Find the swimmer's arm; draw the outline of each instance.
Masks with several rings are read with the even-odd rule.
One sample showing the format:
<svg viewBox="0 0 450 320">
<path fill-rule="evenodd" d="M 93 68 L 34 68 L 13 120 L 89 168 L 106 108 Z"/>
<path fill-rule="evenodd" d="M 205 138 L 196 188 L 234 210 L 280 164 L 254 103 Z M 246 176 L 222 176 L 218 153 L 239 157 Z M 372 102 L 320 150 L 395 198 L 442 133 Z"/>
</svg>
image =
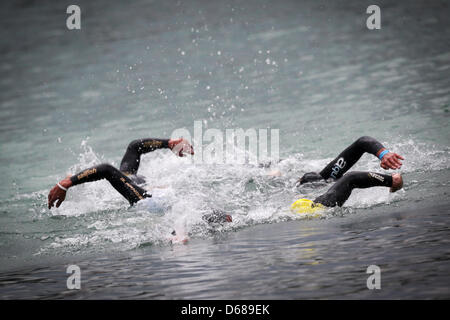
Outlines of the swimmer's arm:
<svg viewBox="0 0 450 320">
<path fill-rule="evenodd" d="M 379 155 L 386 150 L 387 150 L 379 141 L 372 137 L 365 136 L 358 139 L 359 145 L 365 152 L 370 153 L 379 158 Z M 393 170 L 401 168 L 402 164 L 400 160 L 404 160 L 404 158 L 398 154 L 393 152 L 389 152 L 382 156 L 380 165 L 384 170 L 393 169 Z"/>
<path fill-rule="evenodd" d="M 379 141 L 374 138 L 367 136 L 362 136 L 342 152 L 319 173 L 313 172 L 307 173 L 296 182 L 302 184 L 308 182 L 318 181 L 329 178 L 332 171 L 332 167 L 338 165 L 341 169 L 338 176 L 334 178 L 336 179 L 341 176 L 353 166 L 365 152 L 373 154 L 375 156 L 379 157 L 386 149 Z M 390 152 L 384 154 L 381 160 L 380 166 L 384 169 L 398 169 L 402 166 L 402 162 L 399 160 L 404 160 L 404 158 L 396 153 Z"/>
<path fill-rule="evenodd" d="M 105 178 L 103 172 L 99 170 L 95 167 L 84 170 L 79 173 L 72 176 L 68 176 L 64 179 L 59 182 L 59 183 L 63 188 L 68 189 L 72 186 L 88 182 L 99 180 Z M 59 208 L 59 207 L 65 199 L 67 191 L 61 188 L 56 184 L 50 191 L 48 197 L 48 208 L 54 207 Z"/>
<path fill-rule="evenodd" d="M 176 139 L 165 139 L 148 138 L 144 139 L 135 140 L 131 142 L 128 148 L 135 150 L 139 154 L 143 154 L 148 153 L 154 151 L 158 149 L 167 148 L 171 149 L 176 155 L 182 156 L 186 153 L 193 155 L 194 153 L 193 148 L 187 140 L 182 138 Z"/>
<path fill-rule="evenodd" d="M 140 139 L 134 140 L 130 143 L 128 148 L 135 149 L 140 154 L 148 153 L 156 150 L 165 148 L 169 148 L 169 139 L 149 138 L 143 138 L 145 139 Z"/>
<path fill-rule="evenodd" d="M 100 164 L 82 171 L 72 176 L 68 176 L 59 182 L 60 186 L 56 185 L 50 190 L 48 197 L 48 209 L 56 205 L 57 209 L 65 199 L 67 190 L 64 190 L 76 185 L 99 180 L 105 179 L 125 198 L 132 204 L 147 197 L 151 196 L 147 191 L 135 184 L 134 184 L 132 180 L 114 167 L 108 164 Z"/>
</svg>

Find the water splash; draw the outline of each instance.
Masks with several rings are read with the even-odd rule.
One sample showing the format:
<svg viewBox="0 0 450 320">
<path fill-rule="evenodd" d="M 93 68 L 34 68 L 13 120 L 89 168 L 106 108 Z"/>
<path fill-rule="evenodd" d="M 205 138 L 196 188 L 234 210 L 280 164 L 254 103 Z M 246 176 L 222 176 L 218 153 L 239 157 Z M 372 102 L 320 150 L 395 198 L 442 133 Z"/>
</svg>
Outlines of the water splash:
<svg viewBox="0 0 450 320">
<path fill-rule="evenodd" d="M 225 164 L 195 164 L 190 159 L 175 157 L 169 150 L 161 150 L 142 156 L 139 173 L 146 177 L 147 183 L 145 187 L 155 194 L 155 198 L 164 198 L 167 206 L 163 212 L 149 212 L 145 205 L 137 205 L 130 208 L 125 200 L 105 181 L 83 184 L 70 191 L 64 204 L 58 209 L 51 212 L 52 217 L 60 217 L 67 222 L 68 228 L 46 237 L 40 253 L 89 251 L 108 250 L 126 250 L 149 245 L 167 245 L 171 243 L 183 243 L 185 237 L 208 237 L 218 233 L 231 232 L 252 225 L 298 219 L 312 219 L 307 215 L 294 215 L 288 209 L 292 202 L 301 197 L 313 199 L 327 190 L 331 185 L 324 183 L 315 186 L 307 185 L 296 188 L 295 183 L 304 172 L 319 171 L 332 159 L 305 159 L 304 154 L 295 154 L 270 165 L 260 166 L 233 163 Z M 448 157 L 449 150 L 440 150 L 431 146 L 408 140 L 397 143 L 391 143 L 391 148 L 406 158 L 402 172 L 406 175 L 426 170 L 440 170 L 449 168 Z M 405 190 L 391 195 L 387 188 L 380 187 L 362 190 L 355 190 L 343 208 L 333 208 L 322 211 L 320 218 L 325 219 L 351 214 L 356 209 L 365 209 L 385 205 L 402 200 L 405 196 Z M 71 173 L 102 162 L 102 158 L 95 153 L 87 141 L 83 141 L 78 163 L 70 168 Z M 210 212 L 214 209 L 220 209 L 233 214 L 233 222 L 225 225 L 211 226 L 201 219 L 203 214 Z M 382 171 L 376 158 L 370 155 L 364 155 L 353 170 L 365 170 Z M 414 181 L 406 181 L 405 188 L 415 185 Z M 278 170 L 282 175 L 268 175 L 274 170 Z M 176 230 L 176 239 L 171 233 Z M 48 219 L 48 215 L 41 218 Z"/>
</svg>

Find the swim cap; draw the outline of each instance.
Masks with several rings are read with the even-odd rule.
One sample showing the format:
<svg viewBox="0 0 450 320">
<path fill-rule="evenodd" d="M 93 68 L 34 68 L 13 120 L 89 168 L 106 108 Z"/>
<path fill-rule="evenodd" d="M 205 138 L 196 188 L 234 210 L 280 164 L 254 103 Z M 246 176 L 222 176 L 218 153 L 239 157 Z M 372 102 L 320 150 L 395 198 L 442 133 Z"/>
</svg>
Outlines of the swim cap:
<svg viewBox="0 0 450 320">
<path fill-rule="evenodd" d="M 323 209 L 324 207 L 323 205 L 319 203 L 315 203 L 311 200 L 307 199 L 300 199 L 296 201 L 291 205 L 291 210 L 296 213 L 302 214 L 305 213 L 314 213 L 318 211 Z"/>
</svg>

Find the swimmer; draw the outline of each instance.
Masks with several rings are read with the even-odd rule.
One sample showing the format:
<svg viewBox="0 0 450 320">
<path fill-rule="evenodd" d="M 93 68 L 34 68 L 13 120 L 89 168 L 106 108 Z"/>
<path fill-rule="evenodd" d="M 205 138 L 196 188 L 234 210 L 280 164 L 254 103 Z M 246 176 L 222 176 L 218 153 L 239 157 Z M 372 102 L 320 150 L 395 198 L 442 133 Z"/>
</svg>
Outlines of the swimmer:
<svg viewBox="0 0 450 320">
<path fill-rule="evenodd" d="M 390 188 L 390 192 L 395 192 L 399 190 L 403 187 L 403 180 L 400 173 L 386 174 L 371 172 L 356 171 L 345 174 L 361 157 L 366 152 L 372 154 L 380 159 L 380 166 L 386 170 L 392 169 L 393 170 L 400 169 L 404 158 L 398 154 L 387 150 L 382 144 L 372 137 L 364 136 L 358 139 L 343 151 L 320 172 L 310 172 L 303 175 L 297 182 L 298 185 L 320 181 L 336 181 L 336 183 L 324 194 L 313 200 L 313 206 L 319 204 L 327 207 L 342 206 L 350 196 L 353 189 L 358 188 L 366 188 L 382 186 Z"/>
<path fill-rule="evenodd" d="M 167 148 L 171 150 L 177 155 L 182 157 L 187 154 L 194 155 L 194 150 L 188 141 L 182 138 L 178 139 L 159 139 L 149 138 L 134 140 L 129 144 L 121 162 L 120 169 L 118 169 L 109 164 L 103 163 L 81 171 L 58 182 L 50 191 L 48 197 L 48 208 L 50 209 L 55 206 L 58 208 L 65 199 L 68 189 L 80 184 L 105 179 L 132 205 L 142 200 L 153 197 L 151 193 L 142 187 L 145 182 L 144 177 L 137 174 L 139 168 L 141 155 L 147 153 L 160 149 Z M 222 213 L 218 214 L 219 211 L 214 211 L 204 217 L 204 221 L 223 222 L 230 222 L 232 219 L 230 215 Z M 160 207 L 157 200 L 148 204 L 148 207 Z"/>
</svg>

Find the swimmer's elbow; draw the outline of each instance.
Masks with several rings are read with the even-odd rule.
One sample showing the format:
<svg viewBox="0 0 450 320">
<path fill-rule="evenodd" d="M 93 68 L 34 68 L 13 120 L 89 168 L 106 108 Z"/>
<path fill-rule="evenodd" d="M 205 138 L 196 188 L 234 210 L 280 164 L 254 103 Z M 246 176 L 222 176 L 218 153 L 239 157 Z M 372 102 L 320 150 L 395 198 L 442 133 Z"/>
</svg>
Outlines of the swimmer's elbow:
<svg viewBox="0 0 450 320">
<path fill-rule="evenodd" d="M 376 154 L 383 146 L 379 141 L 372 137 L 368 136 L 361 136 L 356 142 L 356 143 L 358 147 L 359 148 L 365 152 L 372 153 L 370 154 L 376 155 Z"/>
<path fill-rule="evenodd" d="M 361 145 L 366 145 L 374 141 L 375 141 L 377 140 L 372 137 L 368 136 L 360 136 L 362 137 L 358 138 L 357 143 Z"/>
</svg>

